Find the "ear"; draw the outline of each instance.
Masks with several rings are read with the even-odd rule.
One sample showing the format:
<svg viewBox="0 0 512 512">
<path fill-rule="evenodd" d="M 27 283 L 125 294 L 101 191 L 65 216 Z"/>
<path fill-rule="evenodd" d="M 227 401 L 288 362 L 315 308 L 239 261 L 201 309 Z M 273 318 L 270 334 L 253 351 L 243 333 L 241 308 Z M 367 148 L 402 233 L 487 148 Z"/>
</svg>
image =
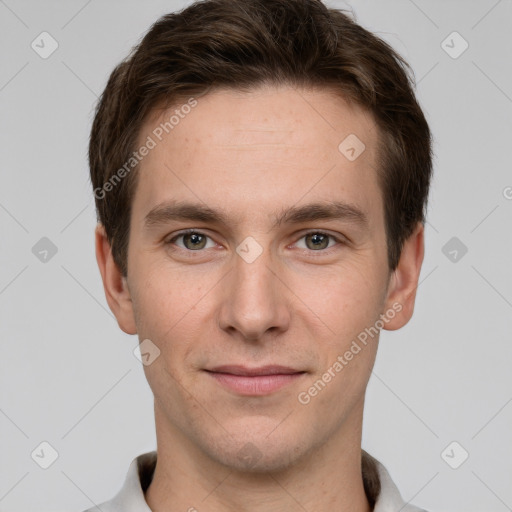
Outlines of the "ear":
<svg viewBox="0 0 512 512">
<path fill-rule="evenodd" d="M 136 334 L 137 330 L 134 318 L 133 305 L 128 287 L 126 278 L 123 277 L 112 255 L 112 251 L 103 225 L 98 224 L 95 231 L 95 235 L 96 257 L 103 283 L 106 299 L 111 310 L 114 314 L 121 329 L 128 334 Z"/>
<path fill-rule="evenodd" d="M 398 265 L 390 278 L 387 294 L 386 303 L 386 311 L 393 309 L 397 314 L 382 327 L 387 330 L 395 330 L 400 328 L 407 324 L 413 314 L 417 287 L 422 263 L 424 256 L 424 227 L 422 223 L 418 223 L 414 231 L 408 239 L 404 243 Z"/>
</svg>

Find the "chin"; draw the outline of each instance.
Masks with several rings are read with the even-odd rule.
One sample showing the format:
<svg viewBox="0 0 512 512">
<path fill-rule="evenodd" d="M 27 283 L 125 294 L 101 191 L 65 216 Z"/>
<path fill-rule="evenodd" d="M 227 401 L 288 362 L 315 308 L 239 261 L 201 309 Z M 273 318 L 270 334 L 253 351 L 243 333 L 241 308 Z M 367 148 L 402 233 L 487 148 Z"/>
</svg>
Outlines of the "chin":
<svg viewBox="0 0 512 512">
<path fill-rule="evenodd" d="M 247 441 L 234 449 L 231 447 L 230 451 L 217 454 L 218 460 L 220 462 L 231 470 L 241 473 L 261 474 L 278 473 L 285 471 L 293 464 L 297 455 L 294 451 L 294 446 L 269 447 L 256 444 L 251 441 Z"/>
<path fill-rule="evenodd" d="M 259 428 L 253 428 L 238 429 L 235 433 L 233 428 L 227 429 L 232 435 L 223 435 L 222 439 L 203 447 L 210 457 L 231 470 L 243 473 L 261 474 L 266 473 L 278 473 L 286 470 L 293 465 L 304 455 L 307 450 L 299 436 L 299 432 L 291 432 L 283 427 L 278 434 L 274 424 L 270 429 L 266 421 L 262 423 Z"/>
</svg>

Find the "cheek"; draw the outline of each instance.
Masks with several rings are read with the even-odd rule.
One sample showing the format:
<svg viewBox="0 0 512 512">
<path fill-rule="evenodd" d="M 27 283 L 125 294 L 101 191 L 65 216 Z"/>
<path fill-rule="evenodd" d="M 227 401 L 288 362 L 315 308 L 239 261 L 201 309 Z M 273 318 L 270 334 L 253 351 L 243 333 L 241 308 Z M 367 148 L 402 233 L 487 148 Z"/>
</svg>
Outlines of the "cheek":
<svg viewBox="0 0 512 512">
<path fill-rule="evenodd" d="M 139 336 L 141 340 L 148 338 L 159 348 L 161 357 L 159 362 L 175 378 L 193 367 L 193 362 L 197 360 L 197 349 L 199 345 L 203 347 L 211 341 L 205 337 L 205 324 L 212 325 L 211 294 L 215 292 L 214 287 L 218 279 L 213 276 L 188 275 L 185 271 L 178 272 L 164 264 L 146 265 L 146 272 L 137 280 L 136 293 L 132 294 L 133 306 Z M 152 365 L 146 368 L 148 374 L 153 372 Z"/>
<path fill-rule="evenodd" d="M 384 281 L 371 265 L 363 264 L 353 264 L 347 263 L 332 269 L 318 268 L 313 272 L 297 274 L 290 287 L 304 304 L 302 308 L 305 314 L 320 319 L 331 335 L 333 348 L 340 350 L 363 330 L 374 323 L 378 319 L 383 303 Z"/>
<path fill-rule="evenodd" d="M 132 294 L 133 306 L 140 334 L 142 335 L 146 332 L 162 335 L 173 331 L 179 328 L 181 323 L 191 323 L 190 319 L 201 310 L 201 301 L 212 286 L 207 279 L 208 276 L 196 275 L 187 275 L 186 271 L 172 268 L 167 260 L 152 262 L 149 258 L 145 261 L 138 262 L 138 269 L 144 269 L 135 279 L 135 293 Z"/>
</svg>

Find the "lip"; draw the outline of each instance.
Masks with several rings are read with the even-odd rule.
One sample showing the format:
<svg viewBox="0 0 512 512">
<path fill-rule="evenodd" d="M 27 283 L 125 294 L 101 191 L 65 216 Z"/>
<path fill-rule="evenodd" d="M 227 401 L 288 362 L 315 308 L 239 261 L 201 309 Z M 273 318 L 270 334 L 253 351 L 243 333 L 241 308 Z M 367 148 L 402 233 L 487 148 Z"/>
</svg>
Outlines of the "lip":
<svg viewBox="0 0 512 512">
<path fill-rule="evenodd" d="M 270 365 L 261 367 L 253 368 L 237 365 L 224 365 L 205 371 L 222 386 L 238 394 L 248 396 L 260 396 L 269 394 L 277 391 L 297 380 L 306 373 L 289 367 L 277 365 Z"/>
<path fill-rule="evenodd" d="M 219 373 L 224 373 L 241 376 L 255 376 L 276 375 L 281 374 L 286 375 L 298 373 L 302 371 L 293 368 L 279 365 L 268 365 L 260 367 L 251 368 L 241 365 L 221 365 L 208 370 L 209 371 Z"/>
</svg>

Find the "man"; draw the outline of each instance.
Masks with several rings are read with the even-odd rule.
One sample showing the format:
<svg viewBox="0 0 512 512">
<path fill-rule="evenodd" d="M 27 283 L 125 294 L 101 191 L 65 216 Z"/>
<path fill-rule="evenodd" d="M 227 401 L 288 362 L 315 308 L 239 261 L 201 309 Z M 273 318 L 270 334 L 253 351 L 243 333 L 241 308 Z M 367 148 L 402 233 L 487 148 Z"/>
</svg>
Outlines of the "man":
<svg viewBox="0 0 512 512">
<path fill-rule="evenodd" d="M 423 225 L 432 165 L 430 130 L 412 91 L 406 63 L 385 43 L 353 22 L 350 17 L 315 0 L 206 0 L 158 20 L 128 58 L 113 71 L 97 109 L 90 140 L 90 165 L 99 222 L 96 232 L 96 253 L 108 303 L 123 331 L 139 337 L 145 373 L 154 395 L 157 450 L 134 459 L 119 495 L 99 507 L 104 511 L 298 511 L 379 512 L 420 510 L 404 502 L 384 466 L 360 448 L 365 391 L 375 359 L 380 329 L 397 330 L 411 319 L 424 250 Z"/>
</svg>

